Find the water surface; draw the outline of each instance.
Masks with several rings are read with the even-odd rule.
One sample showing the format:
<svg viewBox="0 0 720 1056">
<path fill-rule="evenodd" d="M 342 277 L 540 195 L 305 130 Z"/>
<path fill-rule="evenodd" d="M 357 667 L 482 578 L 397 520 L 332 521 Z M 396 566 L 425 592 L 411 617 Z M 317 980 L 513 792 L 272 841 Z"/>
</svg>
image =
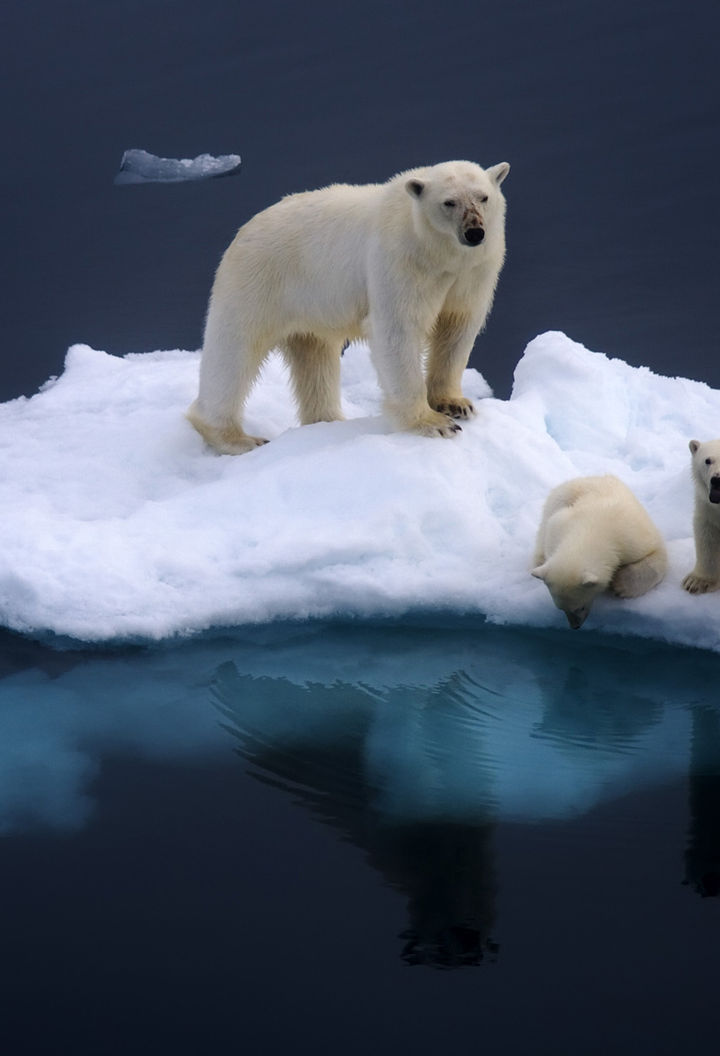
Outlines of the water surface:
<svg viewBox="0 0 720 1056">
<path fill-rule="evenodd" d="M 0 172 L 5 233 L 0 250 L 4 303 L 0 399 L 33 392 L 51 374 L 59 374 L 68 345 L 81 341 L 114 354 L 199 346 L 211 279 L 221 254 L 242 222 L 286 193 L 338 182 L 380 181 L 414 165 L 464 157 L 486 165 L 508 160 L 508 259 L 490 322 L 473 360 L 500 398 L 509 395 L 514 367 L 529 339 L 548 329 L 561 329 L 590 348 L 658 370 L 720 384 L 715 304 L 720 223 L 716 202 L 720 112 L 720 68 L 715 51 L 720 14 L 716 0 L 582 0 L 515 0 L 479 6 L 475 0 L 458 0 L 449 11 L 428 0 L 368 0 L 356 11 L 326 0 L 297 5 L 268 0 L 260 4 L 153 0 L 58 5 L 29 0 L 7 6 L 0 18 L 0 85 L 8 102 L 0 122 L 5 154 Z M 112 180 L 128 147 L 172 158 L 237 152 L 244 161 L 238 178 L 188 185 L 115 187 Z"/>
<path fill-rule="evenodd" d="M 7 636 L 8 670 L 0 682 L 0 885 L 7 911 L 1 960 L 7 1052 L 53 1052 L 56 1038 L 71 1052 L 218 1051 L 232 1045 L 272 1054 L 296 1046 L 324 1051 L 434 1051 L 440 1044 L 474 1045 L 479 1037 L 504 1052 L 671 1053 L 711 1042 L 715 1035 L 713 962 L 720 922 L 720 714 L 712 688 L 720 663 L 714 656 L 586 635 L 530 634 L 493 628 L 285 627 L 161 650 L 82 654 L 33 650 Z"/>
</svg>

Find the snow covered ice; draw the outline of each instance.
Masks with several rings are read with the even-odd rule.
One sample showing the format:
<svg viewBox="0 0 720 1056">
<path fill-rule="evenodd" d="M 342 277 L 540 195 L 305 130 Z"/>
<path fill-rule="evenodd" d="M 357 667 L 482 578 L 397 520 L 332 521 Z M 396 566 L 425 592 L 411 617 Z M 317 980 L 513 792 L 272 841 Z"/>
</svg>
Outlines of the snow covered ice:
<svg viewBox="0 0 720 1056">
<path fill-rule="evenodd" d="M 119 171 L 113 180 L 117 184 L 130 184 L 154 182 L 182 182 L 231 175 L 239 171 L 241 160 L 240 156 L 233 154 L 216 157 L 208 154 L 203 154 L 193 159 L 162 158 L 141 149 L 129 149 L 124 152 Z"/>
<path fill-rule="evenodd" d="M 463 391 L 477 402 L 477 414 L 452 441 L 397 433 L 380 411 L 381 397 L 366 345 L 352 344 L 342 360 L 345 421 L 298 427 L 286 372 L 279 357 L 271 358 L 247 405 L 247 430 L 273 442 L 241 457 L 218 456 L 208 450 L 183 416 L 196 391 L 199 352 L 169 351 L 115 357 L 79 344 L 69 350 L 63 375 L 33 396 L 1 405 L 3 544 L 0 554 L 0 621 L 9 628 L 37 635 L 52 633 L 87 641 L 162 639 L 224 627 L 288 619 L 422 616 L 438 622 L 455 615 L 498 623 L 564 629 L 566 634 L 619 633 L 720 651 L 720 593 L 694 597 L 681 590 L 681 580 L 694 564 L 689 438 L 708 439 L 720 434 L 720 393 L 701 383 L 658 375 L 597 354 L 557 332 L 534 338 L 517 366 L 511 399 L 495 400 L 478 371 L 466 371 Z M 551 488 L 571 476 L 613 472 L 634 490 L 667 540 L 670 566 L 666 581 L 639 600 L 598 599 L 583 629 L 572 633 L 543 585 L 528 574 L 543 501 Z"/>
</svg>

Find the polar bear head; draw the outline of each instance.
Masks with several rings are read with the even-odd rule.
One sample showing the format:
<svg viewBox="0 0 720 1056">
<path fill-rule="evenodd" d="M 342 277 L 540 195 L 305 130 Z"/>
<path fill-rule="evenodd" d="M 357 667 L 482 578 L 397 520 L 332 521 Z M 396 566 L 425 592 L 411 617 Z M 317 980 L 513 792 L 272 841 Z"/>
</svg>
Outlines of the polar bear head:
<svg viewBox="0 0 720 1056">
<path fill-rule="evenodd" d="M 692 471 L 694 481 L 699 492 L 712 504 L 720 504 L 720 439 L 716 439 L 705 442 L 694 440 L 689 441 L 689 447 L 692 457 Z"/>
<path fill-rule="evenodd" d="M 405 173 L 405 189 L 415 203 L 421 220 L 440 233 L 451 236 L 463 247 L 471 249 L 482 245 L 489 230 L 504 228 L 505 200 L 499 188 L 511 168 L 506 161 L 485 169 L 471 162 L 453 161 Z"/>
<path fill-rule="evenodd" d="M 565 613 L 569 626 L 573 629 L 579 629 L 585 621 L 590 611 L 592 604 L 598 595 L 604 592 L 608 585 L 607 578 L 590 568 L 573 569 L 548 559 L 544 564 L 532 569 L 531 575 L 544 581 L 557 608 Z"/>
</svg>

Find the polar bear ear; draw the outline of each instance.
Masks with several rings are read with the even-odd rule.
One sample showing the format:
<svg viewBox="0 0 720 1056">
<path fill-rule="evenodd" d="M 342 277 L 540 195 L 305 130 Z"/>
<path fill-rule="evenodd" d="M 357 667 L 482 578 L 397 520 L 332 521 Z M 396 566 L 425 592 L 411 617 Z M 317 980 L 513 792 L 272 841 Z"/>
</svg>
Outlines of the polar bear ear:
<svg viewBox="0 0 720 1056">
<path fill-rule="evenodd" d="M 690 452 L 694 455 L 701 444 L 696 440 L 689 441 L 689 446 Z"/>
<path fill-rule="evenodd" d="M 594 573 L 590 571 L 586 571 L 583 575 L 582 582 L 582 587 L 591 587 L 597 585 L 599 582 L 599 577 Z"/>
<path fill-rule="evenodd" d="M 486 170 L 487 172 L 499 187 L 510 172 L 510 165 L 506 161 L 495 165 Z"/>
<path fill-rule="evenodd" d="M 424 182 L 418 179 L 409 179 L 405 185 L 406 190 L 411 197 L 420 198 L 424 190 L 425 186 Z"/>
<path fill-rule="evenodd" d="M 531 575 L 536 578 L 544 580 L 546 572 L 546 563 L 541 565 L 537 566 L 531 570 Z"/>
</svg>

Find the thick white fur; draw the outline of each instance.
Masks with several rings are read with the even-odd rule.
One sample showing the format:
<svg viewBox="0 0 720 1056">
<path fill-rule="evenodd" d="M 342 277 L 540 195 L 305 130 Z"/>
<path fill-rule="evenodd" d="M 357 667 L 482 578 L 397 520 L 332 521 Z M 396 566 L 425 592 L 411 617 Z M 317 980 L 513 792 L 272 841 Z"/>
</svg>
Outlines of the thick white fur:
<svg viewBox="0 0 720 1056">
<path fill-rule="evenodd" d="M 695 496 L 693 521 L 696 555 L 695 568 L 683 579 L 683 586 L 689 593 L 704 593 L 720 589 L 720 504 L 710 502 L 711 480 L 720 476 L 720 438 L 702 443 L 693 439 L 689 443 L 692 458 L 691 462 Z"/>
<path fill-rule="evenodd" d="M 461 378 L 476 336 L 486 322 L 505 255 L 505 201 L 499 187 L 510 169 L 506 162 L 486 170 L 471 162 L 455 161 L 405 172 L 380 185 L 338 185 L 289 196 L 257 215 L 241 228 L 220 263 L 212 290 L 205 330 L 198 397 L 187 413 L 190 420 L 211 446 L 224 453 L 242 453 L 265 441 L 246 435 L 241 424 L 244 405 L 266 355 L 277 346 L 288 361 L 302 424 L 342 418 L 340 395 L 340 354 L 346 340 L 368 339 L 388 411 L 400 428 L 426 435 L 452 436 L 459 428 L 452 419 L 472 415 L 472 404 L 461 393 Z M 485 235 L 480 245 L 467 242 L 480 227 Z"/>
<path fill-rule="evenodd" d="M 606 590 L 625 598 L 641 596 L 662 580 L 667 570 L 667 557 L 665 544 L 647 512 L 629 488 L 613 475 L 574 478 L 553 489 L 546 500 L 537 537 L 532 574 L 545 582 L 557 607 L 565 612 L 570 626 L 576 630 L 584 622 L 596 597 Z"/>
</svg>

